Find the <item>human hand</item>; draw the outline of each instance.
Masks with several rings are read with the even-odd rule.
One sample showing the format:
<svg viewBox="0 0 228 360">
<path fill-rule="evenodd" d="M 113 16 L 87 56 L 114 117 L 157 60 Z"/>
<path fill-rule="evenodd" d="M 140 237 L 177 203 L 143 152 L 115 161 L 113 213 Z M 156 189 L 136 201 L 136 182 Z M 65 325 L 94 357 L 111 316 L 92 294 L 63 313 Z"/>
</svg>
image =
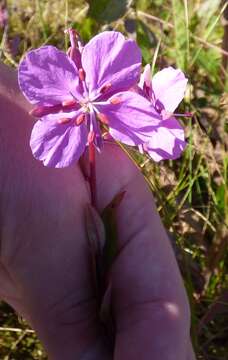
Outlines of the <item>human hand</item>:
<svg viewBox="0 0 228 360">
<path fill-rule="evenodd" d="M 102 211 L 118 192 L 125 190 L 125 196 L 116 211 L 117 219 L 118 245 L 121 250 L 111 269 L 112 303 L 116 326 L 116 334 L 114 354 L 109 354 L 104 344 L 101 326 L 99 322 L 91 270 L 90 255 L 85 222 L 85 209 L 90 200 L 90 196 L 86 182 L 79 166 L 63 169 L 52 169 L 46 168 L 32 157 L 29 147 L 29 139 L 33 121 L 27 114 L 27 106 L 17 90 L 16 76 L 3 67 L 0 71 L 0 108 L 1 112 L 0 131 L 0 186 L 1 190 L 0 201 L 1 245 L 0 280 L 1 284 L 0 297 L 9 303 L 31 323 L 44 345 L 51 359 L 120 359 L 191 360 L 189 338 L 189 309 L 180 274 L 168 239 L 155 208 L 151 194 L 147 187 L 141 174 L 116 145 L 107 145 L 101 155 L 97 155 L 97 174 L 98 210 Z M 94 221 L 102 238 L 102 227 L 99 218 L 95 217 Z"/>
</svg>

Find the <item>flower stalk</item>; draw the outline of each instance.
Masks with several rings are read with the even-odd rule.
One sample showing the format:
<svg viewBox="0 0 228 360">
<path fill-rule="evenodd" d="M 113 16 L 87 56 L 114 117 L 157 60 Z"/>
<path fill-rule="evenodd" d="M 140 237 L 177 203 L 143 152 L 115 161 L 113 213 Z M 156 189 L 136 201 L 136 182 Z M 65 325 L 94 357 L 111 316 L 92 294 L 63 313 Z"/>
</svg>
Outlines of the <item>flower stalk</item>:
<svg viewBox="0 0 228 360">
<path fill-rule="evenodd" d="M 95 147 L 93 141 L 89 142 L 89 181 L 91 196 L 91 203 L 94 208 L 96 208 L 97 204 L 97 200 L 96 181 L 96 170 L 95 151 Z"/>
</svg>

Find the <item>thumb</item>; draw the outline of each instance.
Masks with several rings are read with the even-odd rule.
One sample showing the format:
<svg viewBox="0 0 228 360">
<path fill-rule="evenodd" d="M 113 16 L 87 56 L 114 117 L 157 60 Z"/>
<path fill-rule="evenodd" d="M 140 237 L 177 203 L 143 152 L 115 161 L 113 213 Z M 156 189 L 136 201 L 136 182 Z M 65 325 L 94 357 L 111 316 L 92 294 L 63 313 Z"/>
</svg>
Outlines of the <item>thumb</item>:
<svg viewBox="0 0 228 360">
<path fill-rule="evenodd" d="M 110 202 L 115 195 L 121 191 L 125 191 L 125 195 L 117 210 L 117 229 L 119 254 L 112 267 L 111 273 L 112 293 L 112 300 L 116 324 L 115 359 L 140 359 L 167 360 L 171 359 L 180 360 L 187 359 L 190 321 L 188 302 L 179 271 L 170 243 L 156 209 L 151 193 L 138 169 L 116 145 L 107 145 L 101 155 L 97 156 L 98 198 L 98 204 L 101 210 Z"/>
</svg>

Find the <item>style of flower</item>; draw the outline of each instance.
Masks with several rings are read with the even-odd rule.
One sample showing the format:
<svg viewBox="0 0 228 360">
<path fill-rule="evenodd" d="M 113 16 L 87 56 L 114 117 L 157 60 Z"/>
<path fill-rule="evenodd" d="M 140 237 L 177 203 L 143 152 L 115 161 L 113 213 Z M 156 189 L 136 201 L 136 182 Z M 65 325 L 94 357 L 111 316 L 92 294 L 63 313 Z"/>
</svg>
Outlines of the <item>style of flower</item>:
<svg viewBox="0 0 228 360">
<path fill-rule="evenodd" d="M 93 143 L 99 151 L 102 147 L 102 127 L 108 129 L 111 136 L 115 139 L 129 145 L 139 145 L 147 142 L 154 130 L 161 120 L 161 116 L 144 96 L 128 90 L 136 85 L 140 77 L 141 65 L 141 53 L 136 43 L 132 40 L 125 40 L 124 36 L 118 32 L 110 31 L 103 32 L 96 36 L 83 47 L 76 32 L 70 30 L 71 47 L 66 54 L 52 46 L 45 46 L 29 52 L 19 65 L 19 85 L 26 98 L 35 106 L 31 112 L 33 116 L 40 118 L 33 127 L 30 144 L 34 156 L 46 166 L 55 167 L 66 167 L 79 159 L 85 149 L 86 145 Z"/>
<path fill-rule="evenodd" d="M 180 156 L 186 145 L 184 134 L 184 131 L 175 117 L 181 116 L 188 117 L 192 115 L 188 113 L 182 114 L 175 114 L 174 111 L 182 100 L 186 89 L 187 81 L 188 81 L 181 70 L 168 67 L 158 72 L 151 79 L 151 71 L 149 63 L 145 68 L 140 80 L 139 86 L 142 90 L 145 97 L 150 101 L 162 118 L 162 120 L 159 125 L 151 132 L 149 141 L 144 144 L 141 149 L 147 152 L 154 161 L 159 161 L 165 159 L 175 159 Z"/>
</svg>

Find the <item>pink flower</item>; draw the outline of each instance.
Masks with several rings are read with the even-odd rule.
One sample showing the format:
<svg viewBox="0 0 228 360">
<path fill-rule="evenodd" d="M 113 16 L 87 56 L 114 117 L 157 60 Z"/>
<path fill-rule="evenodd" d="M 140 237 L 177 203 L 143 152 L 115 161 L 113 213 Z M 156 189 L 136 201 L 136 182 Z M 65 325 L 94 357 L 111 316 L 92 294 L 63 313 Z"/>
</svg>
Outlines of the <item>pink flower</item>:
<svg viewBox="0 0 228 360">
<path fill-rule="evenodd" d="M 102 146 L 101 128 L 104 126 L 109 128 L 109 132 L 113 138 L 129 145 L 146 144 L 161 120 L 161 116 L 146 98 L 127 90 L 137 84 L 141 69 L 141 53 L 136 43 L 132 40 L 125 40 L 124 36 L 117 32 L 104 32 L 96 36 L 83 48 L 78 40 L 74 38 L 74 33 L 70 30 L 71 42 L 71 47 L 68 51 L 68 55 L 51 46 L 45 46 L 29 52 L 21 62 L 19 68 L 19 86 L 26 97 L 35 107 L 31 113 L 35 116 L 40 118 L 35 125 L 32 131 L 30 145 L 34 156 L 47 166 L 56 167 L 63 167 L 71 165 L 73 161 L 77 161 L 84 151 L 88 142 L 93 142 L 99 151 Z"/>
<path fill-rule="evenodd" d="M 175 159 L 180 156 L 186 145 L 184 135 L 184 131 L 174 116 L 190 116 L 190 114 L 174 114 L 174 111 L 182 100 L 186 89 L 187 80 L 181 70 L 177 70 L 171 67 L 166 68 L 156 73 L 151 79 L 151 72 L 150 65 L 146 65 L 144 72 L 141 76 L 139 85 L 142 90 L 144 95 L 151 103 L 162 117 L 162 121 L 158 127 L 154 128 L 154 131 L 151 133 L 149 141 L 144 144 L 143 148 L 155 161 L 159 161 L 163 159 Z"/>
</svg>

